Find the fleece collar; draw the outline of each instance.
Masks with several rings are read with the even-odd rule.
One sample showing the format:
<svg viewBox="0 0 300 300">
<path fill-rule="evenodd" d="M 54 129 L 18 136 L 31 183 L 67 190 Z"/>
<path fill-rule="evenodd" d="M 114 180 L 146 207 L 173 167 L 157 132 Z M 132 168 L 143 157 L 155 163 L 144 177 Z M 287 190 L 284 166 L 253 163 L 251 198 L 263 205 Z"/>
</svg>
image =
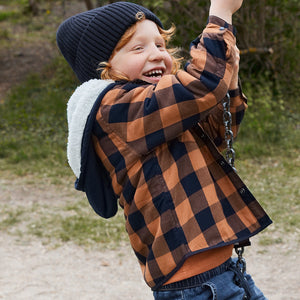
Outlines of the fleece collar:
<svg viewBox="0 0 300 300">
<path fill-rule="evenodd" d="M 78 179 L 80 177 L 81 167 L 81 148 L 83 135 L 86 123 L 93 106 L 99 95 L 105 88 L 114 81 L 108 80 L 92 79 L 77 87 L 77 88 L 69 100 L 67 105 L 68 135 L 67 155 L 69 164 L 75 175 Z"/>
</svg>

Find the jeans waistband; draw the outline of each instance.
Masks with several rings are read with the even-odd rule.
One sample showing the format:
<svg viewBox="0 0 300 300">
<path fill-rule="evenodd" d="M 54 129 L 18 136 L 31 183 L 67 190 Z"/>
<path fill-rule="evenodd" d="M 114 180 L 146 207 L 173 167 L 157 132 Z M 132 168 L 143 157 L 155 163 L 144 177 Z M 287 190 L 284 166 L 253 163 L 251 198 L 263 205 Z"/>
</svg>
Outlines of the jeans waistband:
<svg viewBox="0 0 300 300">
<path fill-rule="evenodd" d="M 180 281 L 175 282 L 162 286 L 161 287 L 157 289 L 157 291 L 178 290 L 187 288 L 191 288 L 199 286 L 206 282 L 213 277 L 221 274 L 227 271 L 232 263 L 232 259 L 231 258 L 219 266 L 215 268 L 210 270 L 194 276 Z"/>
</svg>

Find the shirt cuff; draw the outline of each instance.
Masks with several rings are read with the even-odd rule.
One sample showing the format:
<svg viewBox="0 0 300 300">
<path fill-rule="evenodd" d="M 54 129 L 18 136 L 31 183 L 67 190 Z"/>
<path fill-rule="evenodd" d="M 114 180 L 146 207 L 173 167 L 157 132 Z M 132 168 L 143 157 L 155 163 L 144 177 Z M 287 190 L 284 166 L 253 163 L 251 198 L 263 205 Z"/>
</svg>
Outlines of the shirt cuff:
<svg viewBox="0 0 300 300">
<path fill-rule="evenodd" d="M 228 23 L 222 19 L 216 16 L 212 15 L 211 14 L 208 18 L 208 22 L 206 23 L 212 23 L 219 26 L 221 30 L 227 29 L 233 33 L 235 36 L 236 34 L 236 29 L 233 25 Z"/>
<path fill-rule="evenodd" d="M 230 97 L 238 97 L 238 96 L 242 98 L 246 104 L 247 102 L 247 98 L 244 94 L 242 90 L 242 87 L 240 79 L 239 78 L 238 84 L 238 88 L 233 90 L 229 90 L 228 92 Z"/>
</svg>

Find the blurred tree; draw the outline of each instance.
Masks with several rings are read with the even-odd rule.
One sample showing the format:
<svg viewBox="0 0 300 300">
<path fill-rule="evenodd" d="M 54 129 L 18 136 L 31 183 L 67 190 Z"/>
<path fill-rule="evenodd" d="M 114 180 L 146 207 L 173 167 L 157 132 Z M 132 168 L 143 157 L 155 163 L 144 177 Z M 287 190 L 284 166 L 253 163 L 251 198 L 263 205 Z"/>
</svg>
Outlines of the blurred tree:
<svg viewBox="0 0 300 300">
<path fill-rule="evenodd" d="M 93 4 L 91 0 L 84 0 L 85 3 L 88 10 L 90 10 L 94 8 Z"/>
<path fill-rule="evenodd" d="M 36 0 L 28 0 L 28 9 L 31 13 L 32 12 L 33 15 L 38 15 L 39 10 L 38 5 Z"/>
<path fill-rule="evenodd" d="M 253 79 L 258 75 L 263 74 L 274 81 L 279 81 L 284 87 L 290 86 L 289 92 L 294 92 L 299 89 L 299 81 L 298 70 L 300 63 L 300 4 L 300 0 L 262 0 L 258 1 L 252 0 L 244 1 L 243 7 L 237 15 L 235 20 L 235 24 L 238 29 L 238 40 L 240 49 L 248 49 L 251 47 L 273 49 L 273 55 L 251 52 L 243 58 L 241 64 L 242 69 L 247 77 Z"/>
</svg>

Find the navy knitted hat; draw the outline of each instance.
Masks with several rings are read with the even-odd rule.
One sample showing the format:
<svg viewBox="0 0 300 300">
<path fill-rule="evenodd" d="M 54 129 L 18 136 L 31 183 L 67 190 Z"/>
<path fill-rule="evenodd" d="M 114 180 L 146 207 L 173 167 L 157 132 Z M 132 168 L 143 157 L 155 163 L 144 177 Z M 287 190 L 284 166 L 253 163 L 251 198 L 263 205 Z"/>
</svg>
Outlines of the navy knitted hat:
<svg viewBox="0 0 300 300">
<path fill-rule="evenodd" d="M 144 15 L 146 19 L 153 21 L 159 26 L 163 28 L 162 24 L 158 17 L 149 10 L 139 5 L 129 2 L 117 2 L 78 14 L 67 19 L 59 26 L 56 37 L 58 46 L 61 52 L 74 71 L 78 78 L 82 83 L 94 78 L 100 78 L 100 72 L 96 70 L 100 62 L 108 61 L 116 45 L 126 30 Z"/>
</svg>

